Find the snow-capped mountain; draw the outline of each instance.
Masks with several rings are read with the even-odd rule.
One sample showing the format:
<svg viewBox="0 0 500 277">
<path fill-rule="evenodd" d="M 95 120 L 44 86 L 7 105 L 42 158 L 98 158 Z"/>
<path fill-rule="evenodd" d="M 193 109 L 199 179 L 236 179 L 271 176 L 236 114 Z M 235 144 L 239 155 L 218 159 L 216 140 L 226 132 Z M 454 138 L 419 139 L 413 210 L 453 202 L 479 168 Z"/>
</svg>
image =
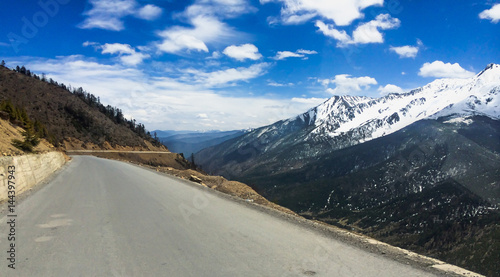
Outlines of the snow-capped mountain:
<svg viewBox="0 0 500 277">
<path fill-rule="evenodd" d="M 300 115 L 259 128 L 217 146 L 203 150 L 197 154 L 197 160 L 206 170 L 231 177 L 263 167 L 274 173 L 285 172 L 292 168 L 297 168 L 314 160 L 321 155 L 386 136 L 424 119 L 434 120 L 443 117 L 465 118 L 469 116 L 486 116 L 495 120 L 500 120 L 500 64 L 491 64 L 475 76 L 468 79 L 438 79 L 424 86 L 403 94 L 391 94 L 378 98 L 354 96 L 334 96 L 318 106 Z"/>
<path fill-rule="evenodd" d="M 439 79 L 425 86 L 403 94 L 392 94 L 376 99 L 367 97 L 347 96 L 335 96 L 318 106 L 301 115 L 287 120 L 284 124 L 297 120 L 301 120 L 315 127 L 307 138 L 310 139 L 318 135 L 327 136 L 333 138 L 348 133 L 359 134 L 359 142 L 363 142 L 390 134 L 407 126 L 419 120 L 454 115 L 484 115 L 496 119 L 500 119 L 500 64 L 490 64 L 481 72 L 471 79 Z"/>
</svg>

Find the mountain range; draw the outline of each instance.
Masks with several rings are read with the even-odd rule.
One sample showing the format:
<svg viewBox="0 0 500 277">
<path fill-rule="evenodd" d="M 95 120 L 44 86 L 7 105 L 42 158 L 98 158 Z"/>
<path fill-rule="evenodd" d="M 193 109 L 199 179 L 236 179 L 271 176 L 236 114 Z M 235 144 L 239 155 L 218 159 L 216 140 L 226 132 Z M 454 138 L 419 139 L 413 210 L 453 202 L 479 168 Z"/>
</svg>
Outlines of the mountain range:
<svg viewBox="0 0 500 277">
<path fill-rule="evenodd" d="M 242 130 L 226 131 L 208 131 L 204 132 L 200 131 L 176 131 L 168 130 L 164 131 L 156 130 L 151 133 L 156 133 L 160 141 L 169 148 L 172 152 L 181 153 L 187 158 L 190 159 L 191 155 L 201 150 L 221 143 L 227 140 L 243 135 L 246 131 Z"/>
<path fill-rule="evenodd" d="M 407 93 L 391 94 L 378 98 L 351 96 L 336 96 L 300 115 L 262 127 L 218 145 L 202 150 L 194 156 L 205 171 L 247 183 L 265 197 L 304 216 L 360 232 L 384 241 L 431 256 L 492 276 L 499 274 L 500 244 L 499 207 L 500 201 L 500 64 L 491 64 L 471 79 L 440 79 Z"/>
</svg>

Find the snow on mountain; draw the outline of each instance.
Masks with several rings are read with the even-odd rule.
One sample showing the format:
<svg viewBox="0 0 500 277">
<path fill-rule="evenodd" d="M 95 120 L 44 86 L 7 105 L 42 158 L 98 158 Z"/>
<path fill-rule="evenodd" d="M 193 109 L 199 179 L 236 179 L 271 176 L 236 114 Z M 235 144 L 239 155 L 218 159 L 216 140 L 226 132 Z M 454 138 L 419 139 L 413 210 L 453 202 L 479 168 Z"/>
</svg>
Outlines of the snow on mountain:
<svg viewBox="0 0 500 277">
<path fill-rule="evenodd" d="M 218 170 L 218 174 L 238 175 L 262 166 L 266 167 L 274 174 L 285 172 L 291 168 L 298 168 L 328 153 L 356 145 L 394 133 L 421 120 L 447 117 L 445 122 L 450 123 L 470 124 L 468 118 L 473 115 L 483 115 L 496 120 L 500 120 L 500 65 L 492 64 L 471 79 L 440 79 L 406 93 L 398 94 L 391 94 L 378 98 L 358 96 L 334 96 L 318 106 L 298 116 L 256 129 L 228 142 L 200 152 L 196 158 L 209 172 Z"/>
<path fill-rule="evenodd" d="M 403 128 L 419 120 L 426 119 L 435 119 L 439 117 L 453 115 L 461 116 L 474 115 L 483 115 L 500 120 L 500 64 L 490 64 L 476 76 L 469 79 L 438 79 L 423 87 L 401 94 L 392 94 L 379 98 L 374 98 L 354 96 L 335 96 L 305 113 L 293 118 L 288 119 L 285 124 L 295 121 L 300 120 L 314 127 L 306 139 L 311 139 L 317 136 L 325 136 L 333 138 L 342 135 L 349 134 L 360 143 L 390 134 Z"/>
</svg>

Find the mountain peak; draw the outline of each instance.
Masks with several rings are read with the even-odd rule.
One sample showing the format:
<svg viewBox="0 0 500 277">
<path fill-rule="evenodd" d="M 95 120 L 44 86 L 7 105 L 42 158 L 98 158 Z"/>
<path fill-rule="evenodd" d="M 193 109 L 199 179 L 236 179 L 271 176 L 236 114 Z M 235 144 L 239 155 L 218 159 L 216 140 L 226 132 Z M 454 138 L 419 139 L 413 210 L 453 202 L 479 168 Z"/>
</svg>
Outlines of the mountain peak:
<svg viewBox="0 0 500 277">
<path fill-rule="evenodd" d="M 360 142 L 387 135 L 403 128 L 421 119 L 428 119 L 455 114 L 466 115 L 480 114 L 495 119 L 500 119 L 498 109 L 500 98 L 500 65 L 492 63 L 476 76 L 468 79 L 438 79 L 409 93 L 393 94 L 378 98 L 360 96 L 336 95 L 306 113 L 296 117 L 315 126 L 310 135 L 315 136 L 324 136 L 332 138 L 339 136 L 359 136 Z"/>
<path fill-rule="evenodd" d="M 476 79 L 477 78 L 486 73 L 488 73 L 492 72 L 492 73 L 500 76 L 500 64 L 490 63 L 482 71 L 476 75 Z"/>
</svg>

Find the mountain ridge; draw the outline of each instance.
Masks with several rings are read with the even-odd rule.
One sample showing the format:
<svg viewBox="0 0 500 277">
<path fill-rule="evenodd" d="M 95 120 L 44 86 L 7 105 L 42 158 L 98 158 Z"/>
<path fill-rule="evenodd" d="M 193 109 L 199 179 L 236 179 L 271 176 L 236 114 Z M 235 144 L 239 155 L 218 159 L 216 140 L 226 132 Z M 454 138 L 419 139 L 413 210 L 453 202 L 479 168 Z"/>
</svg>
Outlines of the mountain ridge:
<svg viewBox="0 0 500 277">
<path fill-rule="evenodd" d="M 244 167 L 252 168 L 256 158 L 261 156 L 263 160 L 268 160 L 279 155 L 280 149 L 287 149 L 295 154 L 295 158 L 288 160 L 286 166 L 295 167 L 311 159 L 320 153 L 329 152 L 358 144 L 393 133 L 419 120 L 426 119 L 434 119 L 451 115 L 484 115 L 496 119 L 500 119 L 500 64 L 490 64 L 482 71 L 470 79 L 438 79 L 424 86 L 402 94 L 391 94 L 378 98 L 374 98 L 359 96 L 335 96 L 302 114 L 258 128 L 223 145 L 220 152 L 211 147 L 196 154 L 196 158 L 208 172 L 224 173 L 230 178 L 233 170 L 225 168 L 222 172 L 220 165 L 231 163 L 226 159 L 222 159 L 218 156 L 240 156 L 235 164 L 242 164 L 242 156 L 252 157 Z M 243 170 L 237 165 L 234 170 L 238 171 Z M 216 151 L 219 155 L 210 155 Z M 472 89 L 475 94 L 471 94 Z"/>
<path fill-rule="evenodd" d="M 500 80 L 500 65 L 492 64 L 470 79 L 440 79 L 422 87 L 403 94 L 391 94 L 378 98 L 343 96 L 335 96 L 302 114 L 254 130 L 244 135 L 198 152 L 195 157 L 206 171 L 249 184 L 261 195 L 307 218 L 321 221 L 368 235 L 385 242 L 443 260 L 491 276 L 497 276 L 500 271 L 496 261 L 500 258 L 500 244 L 496 239 L 500 233 L 500 134 L 499 102 Z"/>
</svg>

